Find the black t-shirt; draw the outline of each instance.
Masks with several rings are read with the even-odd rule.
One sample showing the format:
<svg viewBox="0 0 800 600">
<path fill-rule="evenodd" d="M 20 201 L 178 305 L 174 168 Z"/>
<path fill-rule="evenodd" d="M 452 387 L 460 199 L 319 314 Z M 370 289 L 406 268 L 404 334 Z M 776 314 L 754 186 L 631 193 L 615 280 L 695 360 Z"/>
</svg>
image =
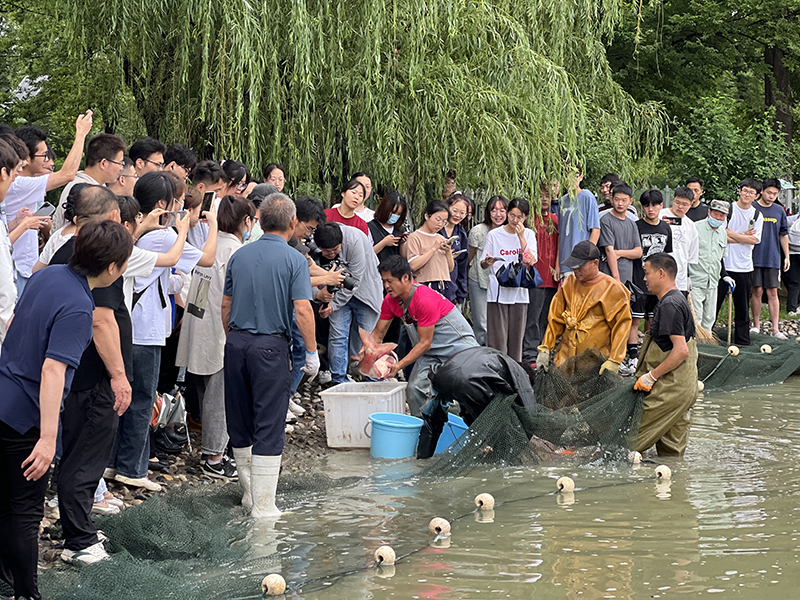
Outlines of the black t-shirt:
<svg viewBox="0 0 800 600">
<path fill-rule="evenodd" d="M 133 381 L 132 372 L 132 327 L 130 315 L 125 303 L 123 283 L 123 278 L 119 277 L 112 285 L 104 288 L 96 288 L 92 290 L 95 306 L 112 309 L 119 329 L 121 349 L 126 373 L 129 381 Z M 71 387 L 71 391 L 80 391 L 92 388 L 98 383 L 103 374 L 108 375 L 103 362 L 95 346 L 93 340 L 83 353 L 80 364 L 75 373 Z M 73 253 L 75 236 L 72 236 L 52 257 L 50 264 L 67 264 Z"/>
<path fill-rule="evenodd" d="M 686 214 L 687 217 L 694 222 L 700 221 L 708 217 L 708 215 L 710 208 L 709 206 L 701 202 L 697 207 L 693 207 L 688 210 Z"/>
<path fill-rule="evenodd" d="M 660 252 L 670 253 L 673 251 L 672 242 L 672 234 L 671 227 L 663 221 L 659 221 L 657 225 L 648 224 L 644 219 L 640 219 L 636 222 L 639 233 L 642 249 L 642 259 L 634 261 L 634 284 L 647 294 L 652 295 L 648 292 L 644 279 L 644 272 L 643 265 L 646 258 L 653 254 Z"/>
<path fill-rule="evenodd" d="M 389 235 L 401 236 L 403 232 L 401 227 L 395 227 L 391 235 L 382 225 L 374 219 L 368 223 L 368 228 L 372 236 L 373 244 L 377 244 Z M 386 246 L 377 254 L 379 263 L 391 256 L 399 254 L 399 247 L 395 246 Z"/>
<path fill-rule="evenodd" d="M 656 306 L 650 332 L 650 336 L 663 352 L 670 352 L 673 346 L 669 336 L 674 335 L 683 335 L 687 341 L 696 336 L 696 330 L 690 307 L 687 300 L 679 290 L 673 289 L 668 292 L 661 298 Z"/>
</svg>

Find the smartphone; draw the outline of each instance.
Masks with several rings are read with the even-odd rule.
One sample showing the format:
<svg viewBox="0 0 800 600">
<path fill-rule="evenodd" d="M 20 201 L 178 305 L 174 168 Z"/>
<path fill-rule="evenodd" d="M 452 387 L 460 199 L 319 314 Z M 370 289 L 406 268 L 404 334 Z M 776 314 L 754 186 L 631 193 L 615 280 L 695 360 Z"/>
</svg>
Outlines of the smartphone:
<svg viewBox="0 0 800 600">
<path fill-rule="evenodd" d="M 40 217 L 48 217 L 52 215 L 55 211 L 55 207 L 51 204 L 45 203 L 31 216 Z"/>
<path fill-rule="evenodd" d="M 677 217 L 665 216 L 661 219 L 669 225 L 674 226 L 681 226 L 682 224 L 682 218 Z"/>
<path fill-rule="evenodd" d="M 209 191 L 204 193 L 204 194 L 201 206 L 201 215 L 206 212 L 210 210 L 214 200 L 215 196 L 215 192 Z"/>
<path fill-rule="evenodd" d="M 170 212 L 162 214 L 159 219 L 162 226 L 169 227 L 176 227 L 178 216 L 182 219 L 185 215 L 186 211 L 181 210 L 176 212 Z"/>
<path fill-rule="evenodd" d="M 447 239 L 447 243 L 451 245 L 459 239 L 458 236 L 453 236 Z"/>
<path fill-rule="evenodd" d="M 460 255 L 468 251 L 468 249 L 460 249 L 462 250 L 458 250 L 452 253 L 453 257 L 459 256 Z"/>
</svg>

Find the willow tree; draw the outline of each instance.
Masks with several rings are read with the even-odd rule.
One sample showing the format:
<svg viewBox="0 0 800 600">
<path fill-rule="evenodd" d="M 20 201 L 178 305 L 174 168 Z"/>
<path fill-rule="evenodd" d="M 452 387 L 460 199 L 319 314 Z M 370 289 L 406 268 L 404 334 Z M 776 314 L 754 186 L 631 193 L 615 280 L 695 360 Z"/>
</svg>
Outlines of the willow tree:
<svg viewBox="0 0 800 600">
<path fill-rule="evenodd" d="M 257 169 L 276 159 L 286 166 L 290 187 L 330 186 L 355 170 L 369 170 L 379 182 L 411 193 L 420 182 L 439 180 L 445 168 L 456 168 L 460 184 L 502 189 L 509 193 L 532 191 L 538 181 L 565 173 L 565 160 L 581 161 L 598 144 L 622 172 L 639 158 L 657 153 L 666 130 L 661 105 L 636 102 L 613 81 L 604 50 L 622 16 L 623 0 L 428 0 L 224 0 L 55 0 L 50 4 L 63 27 L 62 35 L 72 58 L 89 70 L 96 59 L 115 67 L 114 92 L 126 88 L 132 92 L 148 132 L 165 140 L 184 142 L 209 155 L 240 158 Z M 119 112 L 110 93 L 107 120 Z"/>
</svg>

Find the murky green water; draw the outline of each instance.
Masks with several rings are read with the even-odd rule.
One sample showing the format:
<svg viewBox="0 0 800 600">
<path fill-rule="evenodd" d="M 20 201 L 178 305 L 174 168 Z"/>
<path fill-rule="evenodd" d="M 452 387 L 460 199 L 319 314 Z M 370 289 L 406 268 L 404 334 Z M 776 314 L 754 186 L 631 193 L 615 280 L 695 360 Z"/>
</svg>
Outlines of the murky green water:
<svg viewBox="0 0 800 600">
<path fill-rule="evenodd" d="M 685 459 L 665 461 L 674 470 L 671 484 L 657 484 L 652 478 L 652 466 L 515 469 L 487 472 L 483 478 L 459 478 L 443 484 L 409 485 L 408 478 L 419 467 L 412 461 L 397 463 L 370 460 L 367 452 L 336 453 L 326 469 L 331 475 L 372 474 L 367 483 L 331 493 L 323 501 L 304 503 L 277 523 L 279 549 L 285 548 L 280 570 L 291 584 L 370 565 L 374 549 L 383 543 L 391 544 L 399 555 L 414 552 L 391 569 L 371 570 L 310 583 L 289 597 L 311 599 L 429 598 L 438 600 L 496 598 L 661 598 L 684 594 L 717 594 L 747 598 L 800 598 L 800 470 L 797 466 L 800 447 L 800 377 L 781 386 L 705 397 L 695 406 L 690 444 Z M 449 548 L 431 548 L 427 525 L 432 515 L 450 519 L 467 514 L 454 522 Z M 483 490 L 492 493 L 498 501 L 493 522 L 478 522 L 472 513 L 474 496 Z M 578 486 L 572 504 L 553 494 L 556 477 L 571 475 Z"/>
</svg>

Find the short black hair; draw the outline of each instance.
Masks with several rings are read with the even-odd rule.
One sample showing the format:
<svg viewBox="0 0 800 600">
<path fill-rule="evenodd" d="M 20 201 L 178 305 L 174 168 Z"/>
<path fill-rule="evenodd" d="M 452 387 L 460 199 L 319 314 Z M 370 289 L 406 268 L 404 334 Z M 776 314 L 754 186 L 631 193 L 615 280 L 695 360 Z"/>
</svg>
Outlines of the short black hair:
<svg viewBox="0 0 800 600">
<path fill-rule="evenodd" d="M 0 135 L 3 134 L 15 134 L 15 130 L 9 125 L 5 123 L 0 123 Z"/>
<path fill-rule="evenodd" d="M 122 224 L 108 220 L 89 222 L 81 228 L 75 238 L 73 254 L 68 265 L 76 272 L 86 277 L 96 277 L 103 273 L 110 265 L 114 264 L 120 267 L 125 264 L 131 253 L 133 245 L 132 237 Z"/>
<path fill-rule="evenodd" d="M 176 188 L 175 183 L 171 176 L 162 171 L 154 171 L 146 173 L 139 178 L 135 184 L 133 192 L 134 196 L 140 204 L 142 213 L 149 214 L 155 207 L 159 201 L 164 201 L 167 205 L 173 200 Z"/>
<path fill-rule="evenodd" d="M 164 163 L 167 165 L 173 162 L 182 167 L 188 172 L 190 176 L 197 164 L 197 158 L 195 152 L 183 144 L 173 144 L 167 147 L 163 155 Z"/>
<path fill-rule="evenodd" d="M 645 260 L 646 263 L 650 263 L 654 269 L 662 269 L 674 280 L 677 276 L 678 269 L 676 261 L 670 254 L 663 252 L 659 252 L 648 256 Z"/>
<path fill-rule="evenodd" d="M 365 172 L 360 171 L 353 174 L 352 173 L 351 179 L 356 179 L 359 177 L 365 177 L 371 180 L 372 179 L 370 175 Z"/>
<path fill-rule="evenodd" d="M 450 209 L 448 205 L 443 201 L 439 200 L 435 200 L 428 203 L 425 209 L 424 214 L 430 217 L 434 214 L 438 212 L 447 212 L 449 217 L 450 213 Z"/>
<path fill-rule="evenodd" d="M 8 176 L 12 175 L 15 171 L 20 160 L 15 150 L 7 143 L 4 140 L 0 139 L 0 169 L 5 169 Z"/>
<path fill-rule="evenodd" d="M 756 179 L 752 178 L 745 178 L 739 182 L 738 189 L 742 189 L 744 187 L 748 187 L 754 189 L 759 196 L 763 191 L 763 186 L 762 182 Z"/>
<path fill-rule="evenodd" d="M 633 196 L 633 191 L 629 185 L 623 181 L 620 181 L 613 185 L 612 192 L 612 196 L 619 194 L 626 195 L 632 198 Z"/>
<path fill-rule="evenodd" d="M 196 166 L 192 178 L 192 182 L 195 186 L 201 183 L 208 185 L 214 185 L 220 182 L 225 177 L 225 173 L 221 165 L 217 162 L 209 160 L 205 160 L 199 162 Z"/>
<path fill-rule="evenodd" d="M 11 134 L 0 134 L 0 139 L 3 139 L 17 154 L 19 161 L 24 161 L 28 160 L 30 156 L 26 144 L 18 137 L 13 133 Z"/>
<path fill-rule="evenodd" d="M 660 190 L 653 188 L 644 191 L 641 195 L 639 200 L 641 205 L 654 205 L 663 204 L 663 196 Z"/>
<path fill-rule="evenodd" d="M 779 180 L 775 178 L 767 178 L 762 181 L 763 186 L 763 190 L 766 190 L 766 188 L 771 187 L 778 189 L 780 191 L 782 187 Z"/>
<path fill-rule="evenodd" d="M 119 137 L 109 134 L 103 133 L 95 136 L 89 141 L 85 156 L 87 168 L 100 163 L 103 159 L 113 161 L 119 152 L 124 152 L 127 147 L 123 141 Z"/>
<path fill-rule="evenodd" d="M 704 189 L 704 181 L 701 179 L 697 177 L 690 177 L 686 179 L 685 184 L 687 186 L 691 183 L 697 183 L 700 185 L 701 189 Z"/>
<path fill-rule="evenodd" d="M 31 158 L 36 154 L 38 145 L 43 141 L 46 141 L 47 137 L 46 133 L 40 129 L 32 125 L 27 125 L 20 128 L 16 131 L 16 136 L 20 138 L 27 147 L 29 156 Z"/>
<path fill-rule="evenodd" d="M 675 189 L 673 197 L 678 197 L 686 199 L 690 201 L 694 201 L 694 192 L 689 188 L 684 186 L 680 186 Z"/>
<path fill-rule="evenodd" d="M 324 225 L 318 226 L 314 233 L 314 241 L 319 248 L 324 250 L 334 248 L 343 242 L 343 233 L 341 228 L 338 224 L 330 223 L 325 223 Z"/>
<path fill-rule="evenodd" d="M 139 140 L 130 147 L 129 154 L 130 158 L 135 162 L 139 159 L 146 160 L 153 154 L 158 153 L 164 154 L 166 150 L 165 145 L 157 139 L 150 137 L 146 137 Z"/>
<path fill-rule="evenodd" d="M 601 186 L 606 183 L 612 183 L 612 188 L 616 183 L 621 181 L 621 178 L 617 175 L 613 173 L 607 173 L 601 178 L 600 183 Z"/>
<path fill-rule="evenodd" d="M 327 222 L 323 206 L 319 200 L 306 196 L 301 196 L 295 201 L 296 207 L 296 214 L 298 221 L 305 222 L 313 220 L 317 221 L 318 226 Z"/>
<path fill-rule="evenodd" d="M 403 280 L 403 276 L 407 275 L 409 279 L 413 279 L 412 271 L 409 263 L 406 259 L 399 255 L 392 255 L 381 261 L 378 267 L 379 274 L 388 273 L 393 277 L 399 280 Z"/>
</svg>

